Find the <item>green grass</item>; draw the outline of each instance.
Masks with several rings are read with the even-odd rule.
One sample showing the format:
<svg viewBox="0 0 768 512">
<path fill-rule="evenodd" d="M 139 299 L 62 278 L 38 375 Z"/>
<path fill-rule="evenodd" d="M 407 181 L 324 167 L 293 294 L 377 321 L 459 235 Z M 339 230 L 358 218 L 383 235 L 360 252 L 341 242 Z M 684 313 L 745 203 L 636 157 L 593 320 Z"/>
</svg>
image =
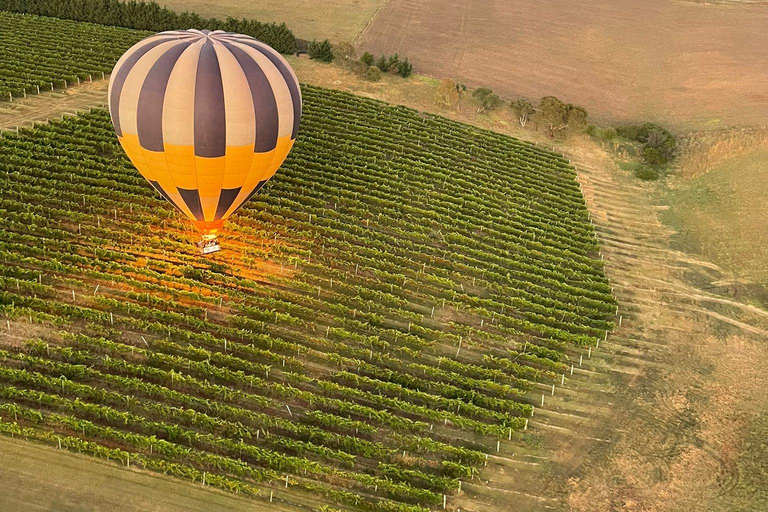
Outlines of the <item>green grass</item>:
<svg viewBox="0 0 768 512">
<path fill-rule="evenodd" d="M 768 152 L 760 151 L 730 160 L 697 177 L 679 181 L 667 195 L 666 202 L 670 206 L 665 219 L 679 231 L 675 239 L 682 247 L 702 255 L 725 268 L 736 277 L 762 285 L 768 285 L 768 212 L 765 207 L 768 194 Z"/>
<path fill-rule="evenodd" d="M 353 509 L 407 512 L 436 508 L 496 450 L 496 440 L 517 442 L 538 398 L 535 382 L 558 383 L 567 358 L 611 329 L 615 306 L 572 166 L 560 156 L 509 137 L 340 92 L 304 87 L 304 116 L 297 145 L 275 179 L 230 222 L 221 235 L 224 251 L 208 259 L 197 254 L 190 224 L 164 203 L 122 155 L 105 111 L 101 110 L 0 137 L 0 213 L 5 221 L 0 236 L 0 304 L 11 330 L 0 335 L 0 428 L 2 432 L 152 470 L 263 499 L 276 491 L 293 503 L 337 503 Z"/>
<path fill-rule="evenodd" d="M 90 512 L 102 510 L 113 512 L 210 512 L 222 510 L 234 512 L 253 512 L 255 503 L 251 500 L 200 486 L 192 486 L 184 482 L 150 473 L 124 470 L 112 464 L 99 462 L 90 457 L 55 449 L 19 439 L 0 437 L 0 451 L 4 461 L 0 468 L 0 500 L 3 512 Z M 276 512 L 283 512 L 300 510 L 275 500 L 270 507 Z"/>
</svg>

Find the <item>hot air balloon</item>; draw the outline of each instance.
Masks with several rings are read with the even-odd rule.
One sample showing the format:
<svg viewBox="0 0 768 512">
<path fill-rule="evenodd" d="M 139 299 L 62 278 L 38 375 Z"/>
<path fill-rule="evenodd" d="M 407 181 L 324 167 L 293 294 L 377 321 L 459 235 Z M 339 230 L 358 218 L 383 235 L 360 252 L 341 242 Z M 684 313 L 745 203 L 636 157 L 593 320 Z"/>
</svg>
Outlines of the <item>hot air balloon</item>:
<svg viewBox="0 0 768 512">
<path fill-rule="evenodd" d="M 227 219 L 264 186 L 282 164 L 292 147 L 298 131 L 302 102 L 297 78 L 290 66 L 277 51 L 249 36 L 217 30 L 191 30 L 160 32 L 135 44 L 118 61 L 110 77 L 108 96 L 109 112 L 120 143 L 133 164 L 158 192 L 191 220 L 203 236 L 199 246 L 204 254 L 219 250 L 216 234 Z"/>
</svg>

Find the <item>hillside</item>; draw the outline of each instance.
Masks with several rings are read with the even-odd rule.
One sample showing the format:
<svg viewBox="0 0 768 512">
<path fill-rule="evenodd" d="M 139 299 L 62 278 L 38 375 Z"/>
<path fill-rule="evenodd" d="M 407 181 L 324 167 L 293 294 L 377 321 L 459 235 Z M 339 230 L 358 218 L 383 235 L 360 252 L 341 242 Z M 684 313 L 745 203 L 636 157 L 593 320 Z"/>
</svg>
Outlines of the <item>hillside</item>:
<svg viewBox="0 0 768 512">
<path fill-rule="evenodd" d="M 0 137 L 0 178 L 5 226 L 1 233 L 3 313 L 8 320 L 2 336 L 2 432 L 236 491 L 303 507 L 335 502 L 356 509 L 404 511 L 438 507 L 502 445 L 524 430 L 543 389 L 560 384 L 578 348 L 602 340 L 616 310 L 574 171 L 563 157 L 502 135 L 339 92 L 304 87 L 305 113 L 298 143 L 279 175 L 224 229 L 222 253 L 209 260 L 196 254 L 191 229 L 149 186 L 122 155 L 105 112 L 100 110 Z"/>
</svg>

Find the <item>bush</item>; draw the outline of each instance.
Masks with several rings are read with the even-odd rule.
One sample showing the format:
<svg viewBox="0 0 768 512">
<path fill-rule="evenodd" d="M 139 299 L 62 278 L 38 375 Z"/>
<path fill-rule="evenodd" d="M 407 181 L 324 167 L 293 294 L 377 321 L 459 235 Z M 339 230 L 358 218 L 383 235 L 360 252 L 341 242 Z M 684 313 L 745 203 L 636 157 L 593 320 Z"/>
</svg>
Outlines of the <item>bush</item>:
<svg viewBox="0 0 768 512">
<path fill-rule="evenodd" d="M 365 74 L 366 80 L 373 81 L 378 81 L 382 78 L 382 73 L 380 69 L 376 66 L 372 66 L 368 68 Z"/>
<path fill-rule="evenodd" d="M 599 140 L 605 142 L 613 140 L 617 135 L 617 131 L 614 127 L 603 128 L 593 125 L 589 125 L 585 131 L 586 134 Z"/>
<path fill-rule="evenodd" d="M 648 166 L 639 166 L 635 171 L 635 176 L 640 179 L 647 181 L 654 181 L 659 179 L 660 173 L 658 169 L 654 167 Z"/>
<path fill-rule="evenodd" d="M 372 66 L 374 63 L 374 56 L 370 53 L 366 51 L 359 60 L 369 66 Z"/>
<path fill-rule="evenodd" d="M 471 95 L 479 101 L 479 106 L 476 113 L 478 113 L 495 108 L 501 104 L 500 98 L 489 88 L 477 88 Z"/>
<path fill-rule="evenodd" d="M 397 66 L 397 72 L 401 77 L 406 78 L 412 74 L 413 67 L 407 58 L 403 61 L 400 61 Z"/>
<path fill-rule="evenodd" d="M 350 43 L 346 42 L 333 45 L 333 55 L 335 60 L 343 62 L 349 60 L 354 59 L 355 55 L 355 47 Z"/>
<path fill-rule="evenodd" d="M 315 41 L 310 42 L 308 46 L 308 51 L 310 58 L 326 62 L 331 62 L 334 58 L 333 48 L 327 39 L 321 42 Z"/>
<path fill-rule="evenodd" d="M 677 145 L 675 136 L 665 128 L 655 123 L 646 123 L 642 125 L 626 125 L 617 127 L 616 131 L 622 137 L 639 142 L 643 144 L 643 157 L 646 163 L 656 165 L 663 165 L 673 160 L 676 154 Z"/>
</svg>

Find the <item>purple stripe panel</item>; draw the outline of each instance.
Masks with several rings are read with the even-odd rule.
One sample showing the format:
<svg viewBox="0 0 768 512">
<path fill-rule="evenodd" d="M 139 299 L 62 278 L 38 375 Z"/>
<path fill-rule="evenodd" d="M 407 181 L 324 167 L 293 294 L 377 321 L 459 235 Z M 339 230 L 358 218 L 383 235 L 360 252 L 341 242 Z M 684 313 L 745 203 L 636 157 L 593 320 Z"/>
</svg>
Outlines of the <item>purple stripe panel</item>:
<svg viewBox="0 0 768 512">
<path fill-rule="evenodd" d="M 148 73 L 142 86 L 139 97 L 137 113 L 137 128 L 140 145 L 147 150 L 158 151 L 164 151 L 163 130 L 162 120 L 163 116 L 163 105 L 169 78 L 174 66 L 183 52 L 190 46 L 191 42 L 182 42 L 170 48 L 157 60 Z"/>
<path fill-rule="evenodd" d="M 224 94 L 220 67 L 213 45 L 209 40 L 203 44 L 199 57 L 195 85 L 194 112 L 194 144 L 196 156 L 211 158 L 225 156 L 226 152 L 226 119 Z"/>
</svg>

